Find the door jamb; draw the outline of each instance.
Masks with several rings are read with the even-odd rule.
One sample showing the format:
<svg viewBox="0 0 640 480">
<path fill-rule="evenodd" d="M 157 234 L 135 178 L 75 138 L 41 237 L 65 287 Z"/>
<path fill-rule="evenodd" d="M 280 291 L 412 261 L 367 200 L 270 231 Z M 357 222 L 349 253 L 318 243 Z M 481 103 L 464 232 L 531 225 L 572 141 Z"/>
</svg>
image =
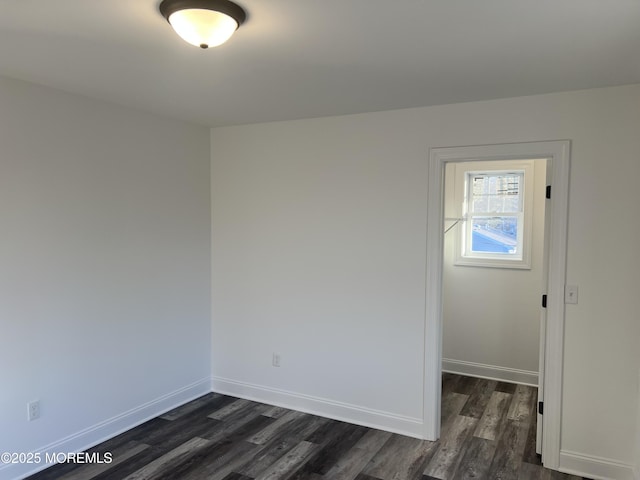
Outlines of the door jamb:
<svg viewBox="0 0 640 480">
<path fill-rule="evenodd" d="M 545 467 L 556 470 L 559 466 L 562 388 L 562 376 L 565 314 L 564 291 L 566 280 L 566 264 L 570 155 L 570 140 L 562 140 L 475 146 L 430 148 L 427 217 L 426 285 L 424 360 L 425 365 L 423 407 L 423 439 L 436 441 L 440 434 L 442 340 L 442 280 L 443 276 L 444 174 L 446 163 L 456 161 L 478 161 L 516 159 L 550 159 L 553 190 L 550 202 L 548 287 L 547 318 L 544 385 L 545 398 L 544 403 L 542 456 Z"/>
</svg>

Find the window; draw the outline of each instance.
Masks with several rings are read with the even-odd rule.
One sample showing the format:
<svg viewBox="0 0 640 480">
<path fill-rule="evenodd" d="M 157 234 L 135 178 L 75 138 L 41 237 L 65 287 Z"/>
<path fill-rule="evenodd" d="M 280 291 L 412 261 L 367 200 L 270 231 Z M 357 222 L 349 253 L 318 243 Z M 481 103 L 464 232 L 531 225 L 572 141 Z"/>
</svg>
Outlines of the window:
<svg viewBox="0 0 640 480">
<path fill-rule="evenodd" d="M 533 161 L 498 161 L 494 162 L 475 162 L 456 165 L 456 194 L 461 209 L 459 237 L 456 249 L 457 253 L 456 264 L 508 268 L 530 268 L 530 251 L 533 168 Z"/>
</svg>

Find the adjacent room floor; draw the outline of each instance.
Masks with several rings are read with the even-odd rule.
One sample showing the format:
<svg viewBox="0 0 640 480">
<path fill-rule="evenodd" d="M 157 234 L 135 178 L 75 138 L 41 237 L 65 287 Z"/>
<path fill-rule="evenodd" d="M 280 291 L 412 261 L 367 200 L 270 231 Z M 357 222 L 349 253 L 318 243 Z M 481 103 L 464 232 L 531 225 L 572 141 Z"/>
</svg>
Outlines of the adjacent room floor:
<svg viewBox="0 0 640 480">
<path fill-rule="evenodd" d="M 359 480 L 444 479 L 559 479 L 576 480 L 580 478 L 544 469 L 535 453 L 536 407 L 536 388 L 444 373 L 443 378 L 442 435 L 438 442 L 430 442 L 214 393 L 207 395 L 141 425 L 93 448 L 91 452 L 112 452 L 113 460 L 110 464 L 60 464 L 32 476 L 30 480 L 143 480 L 157 479 L 178 480 L 215 479 L 224 480 L 355 479 Z"/>
</svg>

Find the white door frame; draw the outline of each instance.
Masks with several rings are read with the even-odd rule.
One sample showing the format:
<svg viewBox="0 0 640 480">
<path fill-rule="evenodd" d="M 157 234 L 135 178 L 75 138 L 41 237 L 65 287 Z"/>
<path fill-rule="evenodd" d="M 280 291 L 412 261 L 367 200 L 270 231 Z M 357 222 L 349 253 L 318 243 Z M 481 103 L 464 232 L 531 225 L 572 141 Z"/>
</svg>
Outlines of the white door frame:
<svg viewBox="0 0 640 480">
<path fill-rule="evenodd" d="M 548 267 L 547 314 L 544 384 L 544 402 L 542 455 L 545 467 L 555 469 L 559 467 L 563 352 L 564 338 L 564 290 L 566 279 L 566 260 L 570 151 L 570 140 L 490 145 L 435 148 L 430 149 L 428 190 L 427 223 L 425 336 L 425 358 L 423 438 L 434 441 L 439 438 L 440 430 L 441 395 L 443 241 L 444 215 L 444 170 L 447 162 L 529 159 L 549 159 L 553 184 L 550 206 Z"/>
</svg>

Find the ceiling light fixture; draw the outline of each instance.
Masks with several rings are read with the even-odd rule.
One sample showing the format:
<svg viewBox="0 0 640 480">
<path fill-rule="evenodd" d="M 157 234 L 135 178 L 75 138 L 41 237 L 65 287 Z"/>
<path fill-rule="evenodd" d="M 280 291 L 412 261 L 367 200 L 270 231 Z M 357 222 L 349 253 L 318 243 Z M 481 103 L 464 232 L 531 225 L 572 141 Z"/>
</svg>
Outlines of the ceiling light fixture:
<svg viewBox="0 0 640 480">
<path fill-rule="evenodd" d="M 159 6 L 160 12 L 168 21 L 179 36 L 189 43 L 204 49 L 220 45 L 227 41 L 235 31 L 246 19 L 246 13 L 240 6 L 228 0 L 163 0 Z"/>
</svg>

